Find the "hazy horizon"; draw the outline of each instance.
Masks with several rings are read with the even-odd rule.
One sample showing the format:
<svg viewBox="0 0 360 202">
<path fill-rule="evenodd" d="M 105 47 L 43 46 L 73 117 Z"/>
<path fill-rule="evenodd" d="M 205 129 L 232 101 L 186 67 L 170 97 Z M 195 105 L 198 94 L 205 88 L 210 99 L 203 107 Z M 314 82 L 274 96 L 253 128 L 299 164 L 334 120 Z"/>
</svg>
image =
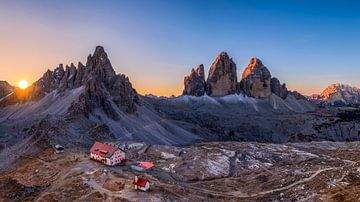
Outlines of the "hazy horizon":
<svg viewBox="0 0 360 202">
<path fill-rule="evenodd" d="M 5 80 L 15 86 L 20 80 L 25 79 L 31 83 L 40 78 L 46 70 L 55 68 L 58 64 L 85 63 L 87 55 L 93 52 L 97 45 L 103 45 L 116 72 L 126 74 L 137 91 L 142 94 L 151 93 L 157 95 L 180 95 L 183 89 L 183 78 L 190 73 L 190 69 L 204 63 L 206 72 L 220 51 L 227 51 L 237 65 L 238 79 L 252 57 L 257 56 L 281 82 L 286 83 L 289 90 L 296 90 L 307 95 L 320 92 L 332 83 L 343 83 L 360 87 L 358 76 L 360 72 L 358 59 L 360 40 L 360 15 L 357 11 L 360 3 L 353 1 L 256 1 L 174 1 L 170 3 L 166 1 L 108 1 L 104 2 L 92 1 L 10 1 L 0 0 L 0 42 L 3 46 L 0 50 L 0 80 Z"/>
</svg>

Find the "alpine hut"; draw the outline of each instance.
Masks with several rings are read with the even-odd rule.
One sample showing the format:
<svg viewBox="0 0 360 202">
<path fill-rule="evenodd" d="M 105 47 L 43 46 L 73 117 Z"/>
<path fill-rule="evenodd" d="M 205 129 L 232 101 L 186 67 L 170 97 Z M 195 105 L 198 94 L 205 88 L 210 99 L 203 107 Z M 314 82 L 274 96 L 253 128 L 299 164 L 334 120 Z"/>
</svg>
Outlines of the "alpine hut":
<svg viewBox="0 0 360 202">
<path fill-rule="evenodd" d="M 126 161 L 125 155 L 125 151 L 122 150 L 116 146 L 108 144 L 103 143 L 96 141 L 92 147 L 91 146 L 90 154 L 90 158 L 92 159 L 100 162 L 107 165 L 112 166 L 122 163 Z"/>
</svg>

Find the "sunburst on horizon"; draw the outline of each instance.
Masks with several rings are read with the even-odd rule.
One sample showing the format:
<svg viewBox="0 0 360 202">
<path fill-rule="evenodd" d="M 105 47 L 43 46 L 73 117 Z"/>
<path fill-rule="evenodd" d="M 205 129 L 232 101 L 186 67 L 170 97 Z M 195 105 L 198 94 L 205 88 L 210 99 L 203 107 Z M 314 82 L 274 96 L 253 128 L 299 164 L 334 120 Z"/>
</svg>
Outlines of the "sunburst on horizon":
<svg viewBox="0 0 360 202">
<path fill-rule="evenodd" d="M 25 89 L 29 86 L 28 82 L 26 80 L 22 80 L 18 83 L 18 87 L 24 90 Z"/>
</svg>

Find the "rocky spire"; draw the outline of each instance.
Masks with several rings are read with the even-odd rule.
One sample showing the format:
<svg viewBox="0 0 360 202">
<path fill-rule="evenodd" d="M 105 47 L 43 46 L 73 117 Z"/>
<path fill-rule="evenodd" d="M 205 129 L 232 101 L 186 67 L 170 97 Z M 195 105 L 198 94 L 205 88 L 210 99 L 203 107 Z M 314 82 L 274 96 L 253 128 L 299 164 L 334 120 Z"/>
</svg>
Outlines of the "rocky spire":
<svg viewBox="0 0 360 202">
<path fill-rule="evenodd" d="M 206 86 L 205 81 L 205 76 L 204 67 L 202 63 L 200 66 L 195 69 L 193 67 L 189 76 L 185 76 L 184 81 L 184 88 L 183 95 L 201 96 L 205 94 L 205 90 Z"/>
<path fill-rule="evenodd" d="M 271 79 L 270 84 L 271 88 L 271 92 L 280 97 L 283 99 L 285 99 L 286 98 L 288 94 L 288 89 L 287 91 L 286 85 L 285 83 L 281 85 L 280 81 L 275 77 L 274 77 L 272 78 Z"/>
<path fill-rule="evenodd" d="M 90 55 L 92 54 L 89 55 L 87 60 L 86 67 L 95 74 L 99 78 L 100 78 L 104 81 L 109 81 L 111 77 L 115 76 L 116 74 L 107 55 L 107 54 L 102 46 L 97 46 L 92 56 Z"/>
<path fill-rule="evenodd" d="M 213 96 L 222 96 L 230 94 L 236 93 L 237 89 L 237 82 L 236 65 L 226 52 L 221 52 L 211 66 L 209 72 L 207 82 L 207 94 Z"/>
<path fill-rule="evenodd" d="M 130 112 L 135 112 L 137 108 L 136 106 L 140 104 L 138 96 L 136 91 L 132 87 L 132 85 L 129 80 L 125 75 L 121 74 L 116 75 L 116 74 L 111 64 L 103 47 L 97 46 L 93 55 L 89 55 L 86 65 L 86 71 L 82 74 L 89 78 L 82 79 L 85 83 L 85 100 L 87 104 L 90 108 L 95 107 L 100 107 L 110 116 L 115 119 L 117 118 L 110 100 L 116 104 L 122 111 Z"/>
<path fill-rule="evenodd" d="M 255 57 L 251 58 L 251 59 L 249 64 L 242 74 L 242 79 L 240 83 L 240 87 L 242 91 L 243 92 L 248 96 L 258 98 L 265 98 L 270 96 L 271 95 L 271 91 L 270 84 L 271 75 L 268 69 L 263 64 L 261 60 Z"/>
<path fill-rule="evenodd" d="M 75 87 L 74 85 L 74 81 L 77 73 L 77 70 L 73 63 L 72 62 L 70 66 L 66 65 L 65 72 L 60 82 L 59 88 L 62 90 L 71 89 Z"/>
<path fill-rule="evenodd" d="M 87 77 L 88 72 L 85 66 L 80 62 L 78 64 L 77 71 L 74 82 L 74 86 L 77 87 L 81 86 L 81 85 L 86 82 L 85 81 Z"/>
</svg>

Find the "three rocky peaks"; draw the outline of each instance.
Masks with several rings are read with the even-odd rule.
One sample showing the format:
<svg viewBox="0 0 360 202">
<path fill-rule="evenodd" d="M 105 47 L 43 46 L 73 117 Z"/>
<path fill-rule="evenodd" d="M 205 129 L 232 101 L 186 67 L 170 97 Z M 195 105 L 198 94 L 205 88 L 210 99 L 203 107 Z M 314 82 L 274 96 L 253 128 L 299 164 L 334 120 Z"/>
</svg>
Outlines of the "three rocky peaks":
<svg viewBox="0 0 360 202">
<path fill-rule="evenodd" d="M 208 76 L 206 80 L 205 79 L 204 67 L 202 64 L 195 69 L 193 68 L 190 75 L 184 78 L 184 88 L 183 95 L 201 96 L 206 94 L 210 96 L 215 96 L 215 97 L 238 93 L 237 94 L 242 93 L 249 97 L 260 98 L 269 98 L 272 93 L 284 99 L 291 93 L 298 99 L 303 99 L 304 97 L 296 91 L 292 92 L 288 91 L 285 84 L 281 84 L 279 80 L 275 77 L 271 77 L 271 73 L 263 64 L 261 60 L 255 57 L 251 59 L 249 64 L 243 72 L 241 80 L 238 82 L 236 69 L 236 65 L 226 52 L 221 52 L 217 57 L 210 67 Z"/>
</svg>

